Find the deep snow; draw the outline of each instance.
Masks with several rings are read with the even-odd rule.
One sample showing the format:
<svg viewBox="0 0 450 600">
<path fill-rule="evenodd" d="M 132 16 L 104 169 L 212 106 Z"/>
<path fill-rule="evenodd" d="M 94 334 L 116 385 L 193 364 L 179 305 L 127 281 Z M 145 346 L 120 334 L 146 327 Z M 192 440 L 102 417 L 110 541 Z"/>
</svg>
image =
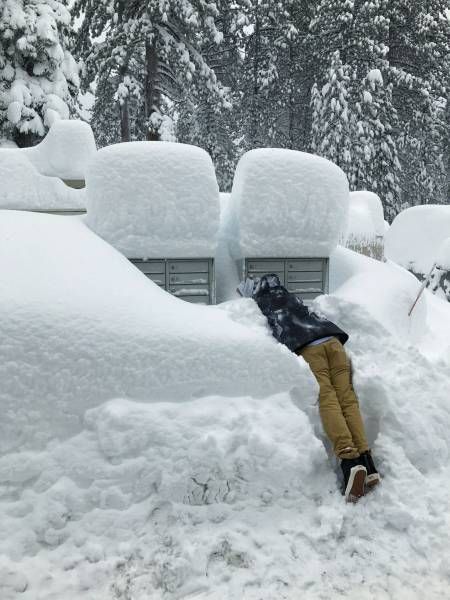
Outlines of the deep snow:
<svg viewBox="0 0 450 600">
<path fill-rule="evenodd" d="M 450 305 L 426 291 L 410 319 L 406 315 L 421 284 L 397 264 L 377 262 L 338 246 L 330 256 L 331 295 L 317 298 L 315 307 L 351 334 L 347 347 L 354 365 L 354 383 L 366 422 L 369 439 L 383 477 L 382 485 L 355 506 L 345 504 L 338 490 L 335 459 L 330 458 L 317 415 L 317 387 L 305 363 L 274 341 L 253 301 L 234 298 L 234 273 L 225 251 L 226 229 L 221 232 L 222 269 L 230 276 L 222 291 L 229 301 L 217 307 L 192 306 L 165 294 L 77 219 L 0 211 L 1 331 L 0 359 L 2 423 L 0 459 L 0 597 L 4 600 L 79 600 L 272 599 L 443 600 L 450 589 L 448 550 L 450 542 L 450 405 L 448 401 L 450 346 Z"/>
</svg>

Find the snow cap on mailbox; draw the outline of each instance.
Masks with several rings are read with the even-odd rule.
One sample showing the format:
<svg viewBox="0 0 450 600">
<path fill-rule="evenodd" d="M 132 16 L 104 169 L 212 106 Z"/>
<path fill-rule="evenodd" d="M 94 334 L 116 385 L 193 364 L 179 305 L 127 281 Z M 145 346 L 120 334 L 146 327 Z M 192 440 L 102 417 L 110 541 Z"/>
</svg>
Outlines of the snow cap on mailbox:
<svg viewBox="0 0 450 600">
<path fill-rule="evenodd" d="M 252 257 L 327 257 L 337 245 L 342 232 L 346 229 L 349 201 L 349 187 L 347 177 L 339 167 L 326 159 L 306 153 L 292 150 L 267 148 L 249 151 L 239 161 L 233 183 L 231 206 L 233 224 L 230 243 L 233 258 Z"/>
<path fill-rule="evenodd" d="M 41 174 L 66 179 L 84 179 L 89 164 L 96 154 L 96 144 L 92 130 L 89 124 L 80 120 L 56 120 L 41 143 L 34 147 L 21 150 Z"/>
<path fill-rule="evenodd" d="M 152 141 L 122 143 L 102 148 L 97 154 L 88 171 L 86 183 L 87 187 L 87 224 L 99 235 L 129 258 L 197 258 L 214 256 L 217 240 L 220 210 L 219 191 L 211 158 L 202 148 L 184 144 Z"/>
</svg>

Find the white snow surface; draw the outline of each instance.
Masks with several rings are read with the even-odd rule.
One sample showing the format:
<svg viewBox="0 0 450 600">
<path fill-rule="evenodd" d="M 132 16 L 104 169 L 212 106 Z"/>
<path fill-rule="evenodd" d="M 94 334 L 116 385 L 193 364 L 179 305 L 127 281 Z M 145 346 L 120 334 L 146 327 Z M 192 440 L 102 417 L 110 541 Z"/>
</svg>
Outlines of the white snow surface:
<svg viewBox="0 0 450 600">
<path fill-rule="evenodd" d="M 211 158 L 204 150 L 194 146 L 168 142 L 130 142 L 107 147 L 100 150 L 89 168 L 87 178 L 87 224 L 99 235 L 128 257 L 132 258 L 191 257 L 213 257 L 215 252 L 219 225 L 220 203 L 219 191 Z"/>
<path fill-rule="evenodd" d="M 3 149 L 0 153 L 0 209 L 77 209 L 85 208 L 85 191 L 72 189 L 67 186 L 58 178 L 41 175 L 21 150 Z"/>
<path fill-rule="evenodd" d="M 52 125 L 42 142 L 34 147 L 20 149 L 16 151 L 25 156 L 41 174 L 64 179 L 84 179 L 88 166 L 96 154 L 96 145 L 92 130 L 89 124 L 80 120 L 66 120 L 58 119 Z"/>
<path fill-rule="evenodd" d="M 439 249 L 436 259 L 437 265 L 440 269 L 450 271 L 450 237 L 448 237 L 442 244 Z"/>
<path fill-rule="evenodd" d="M 232 300 L 218 307 L 190 306 L 161 291 L 77 219 L 1 211 L 0 216 L 0 267 L 4 276 L 0 281 L 0 364 L 2 421 L 0 435 L 0 595 L 3 600 L 91 600 L 222 600 L 229 597 L 247 600 L 350 599 L 443 600 L 450 587 L 448 548 L 450 544 L 450 405 L 448 401 L 450 346 L 450 305 L 426 291 L 409 325 L 405 315 L 421 283 L 394 263 L 381 263 L 337 246 L 330 256 L 331 295 L 316 299 L 315 308 L 351 334 L 346 347 L 353 363 L 354 380 L 373 453 L 383 478 L 380 486 L 354 506 L 345 504 L 338 490 L 337 467 L 319 424 L 317 388 L 305 363 L 274 341 L 252 300 Z"/>
<path fill-rule="evenodd" d="M 384 237 L 385 231 L 385 225 L 383 208 L 379 196 L 372 192 L 364 191 L 350 192 L 349 199 L 349 215 L 347 233 L 347 238 L 351 237 L 353 239 L 368 242 L 372 242 L 381 237 Z"/>
<path fill-rule="evenodd" d="M 284 347 L 275 345 L 255 304 L 250 300 L 237 314 L 233 307 L 200 307 L 175 298 L 148 279 L 125 258 L 93 233 L 78 219 L 13 211 L 0 211 L 0 328 L 2 343 L 0 347 L 0 402 L 2 417 L 0 424 L 0 451 L 24 446 L 37 447 L 48 441 L 52 435 L 64 436 L 80 430 L 84 411 L 114 397 L 126 397 L 148 401 L 181 400 L 218 393 L 262 395 L 290 388 L 298 379 L 313 390 L 316 384 L 306 368 L 299 368 L 297 358 Z M 243 326 L 239 323 L 242 319 L 253 327 Z"/>
<path fill-rule="evenodd" d="M 436 260 L 442 245 L 446 239 L 450 237 L 450 205 L 425 205 L 409 208 L 399 214 L 394 220 L 385 237 L 385 253 L 386 257 L 406 268 L 423 275 L 428 273 Z"/>
<path fill-rule="evenodd" d="M 279 257 L 294 256 L 327 257 L 336 246 L 345 228 L 348 216 L 349 194 L 347 178 L 341 169 L 324 158 L 298 151 L 268 148 L 249 151 L 239 161 L 234 178 L 229 218 L 232 222 L 229 227 L 231 252 L 234 258 L 246 257 Z"/>
</svg>

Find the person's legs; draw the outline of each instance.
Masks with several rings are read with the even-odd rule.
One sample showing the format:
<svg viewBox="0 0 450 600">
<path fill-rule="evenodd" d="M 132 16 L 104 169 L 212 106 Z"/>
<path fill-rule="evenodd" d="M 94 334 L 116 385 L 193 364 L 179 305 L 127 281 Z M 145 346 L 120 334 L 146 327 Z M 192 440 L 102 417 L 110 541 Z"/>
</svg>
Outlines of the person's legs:
<svg viewBox="0 0 450 600">
<path fill-rule="evenodd" d="M 369 450 L 365 429 L 359 407 L 359 403 L 351 382 L 351 369 L 349 359 L 342 345 L 338 339 L 335 338 L 323 344 L 327 356 L 330 369 L 330 377 L 331 383 L 336 393 L 339 404 L 344 418 L 359 454 L 363 454 Z"/>
<path fill-rule="evenodd" d="M 359 457 L 359 450 L 345 419 L 343 413 L 340 403 L 331 379 L 331 372 L 327 354 L 325 347 L 332 341 L 304 348 L 299 353 L 308 363 L 320 386 L 319 403 L 319 410 L 324 430 L 333 445 L 334 453 L 341 459 L 351 459 Z"/>
</svg>

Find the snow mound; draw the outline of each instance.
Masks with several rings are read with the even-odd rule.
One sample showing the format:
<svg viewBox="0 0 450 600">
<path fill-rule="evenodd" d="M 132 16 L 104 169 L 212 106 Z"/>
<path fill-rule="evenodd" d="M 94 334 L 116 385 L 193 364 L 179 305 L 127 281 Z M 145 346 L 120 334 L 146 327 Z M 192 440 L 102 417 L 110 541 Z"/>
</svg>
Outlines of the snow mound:
<svg viewBox="0 0 450 600">
<path fill-rule="evenodd" d="M 25 209 L 82 209 L 85 205 L 85 195 L 84 190 L 75 190 L 68 187 L 59 179 L 41 175 L 29 161 L 23 151 L 5 149 L 0 152 L 0 179 L 2 183 L 0 187 L 0 208 Z"/>
<path fill-rule="evenodd" d="M 399 214 L 394 220 L 390 229 L 386 232 L 385 245 L 385 253 L 386 257 L 417 274 L 427 275 L 438 256 L 438 252 L 443 243 L 450 235 L 450 206 L 444 205 L 425 205 L 409 208 Z"/>
<path fill-rule="evenodd" d="M 78 219 L 12 211 L 0 211 L 0 337 L 0 408 L 3 415 L 0 424 L 0 449 L 40 446 L 53 437 L 70 435 L 80 429 L 82 416 L 86 410 L 114 397 L 148 401 L 172 400 L 177 401 L 213 394 L 239 395 L 249 393 L 262 396 L 289 388 L 297 381 L 307 389 L 316 389 L 316 383 L 309 371 L 287 348 L 276 343 L 262 319 L 257 330 L 243 326 L 236 315 L 216 307 L 203 307 L 184 302 L 165 292 L 147 278 L 124 257 L 95 235 Z"/>
<path fill-rule="evenodd" d="M 64 179 L 84 179 L 89 164 L 96 154 L 96 145 L 92 130 L 89 124 L 80 120 L 55 120 L 41 143 L 31 148 L 25 148 L 18 151 L 24 154 L 42 175 L 57 177 Z"/>
<path fill-rule="evenodd" d="M 437 266 L 442 270 L 450 271 L 450 237 L 444 241 L 439 249 L 436 259 Z"/>
<path fill-rule="evenodd" d="M 233 184 L 231 218 L 236 224 L 230 226 L 231 240 L 231 250 L 234 258 L 257 256 L 274 257 L 299 256 L 312 257 L 327 257 L 336 246 L 345 226 L 348 213 L 349 194 L 347 178 L 340 168 L 324 158 L 298 151 L 270 148 L 253 150 L 245 154 L 238 163 Z"/>
<path fill-rule="evenodd" d="M 316 303 L 322 312 L 350 332 L 348 347 L 354 366 L 354 383 L 365 419 L 369 440 L 383 478 L 382 485 L 353 507 L 344 503 L 319 429 L 315 390 L 299 382 L 295 389 L 266 398 L 210 396 L 189 401 L 182 393 L 178 403 L 114 399 L 86 411 L 78 434 L 68 439 L 54 440 L 39 452 L 29 452 L 24 447 L 0 457 L 0 483 L 5 491 L 0 498 L 0 590 L 5 600 L 38 598 L 77 600 L 85 595 L 99 600 L 134 598 L 218 600 L 225 598 L 267 599 L 378 598 L 403 596 L 409 600 L 441 600 L 447 592 L 450 579 L 446 549 L 450 545 L 449 510 L 450 406 L 448 402 L 448 372 L 426 361 L 417 350 L 394 337 L 359 304 L 324 295 Z M 247 322 L 252 322 L 249 302 L 242 302 Z M 239 303 L 230 303 L 229 308 L 239 314 Z"/>
<path fill-rule="evenodd" d="M 88 207 L 87 224 L 99 235 L 128 257 L 132 258 L 171 257 L 205 257 L 214 256 L 217 241 L 220 207 L 219 191 L 211 158 L 203 149 L 189 145 L 164 142 L 132 142 L 110 146 L 100 150 L 91 165 L 87 177 L 87 197 Z"/>
<path fill-rule="evenodd" d="M 350 193 L 349 200 L 349 218 L 348 223 L 347 236 L 359 241 L 370 243 L 374 242 L 379 237 L 384 237 L 385 231 L 385 225 L 383 207 L 379 196 L 374 193 L 366 191 L 356 191 Z"/>
</svg>

